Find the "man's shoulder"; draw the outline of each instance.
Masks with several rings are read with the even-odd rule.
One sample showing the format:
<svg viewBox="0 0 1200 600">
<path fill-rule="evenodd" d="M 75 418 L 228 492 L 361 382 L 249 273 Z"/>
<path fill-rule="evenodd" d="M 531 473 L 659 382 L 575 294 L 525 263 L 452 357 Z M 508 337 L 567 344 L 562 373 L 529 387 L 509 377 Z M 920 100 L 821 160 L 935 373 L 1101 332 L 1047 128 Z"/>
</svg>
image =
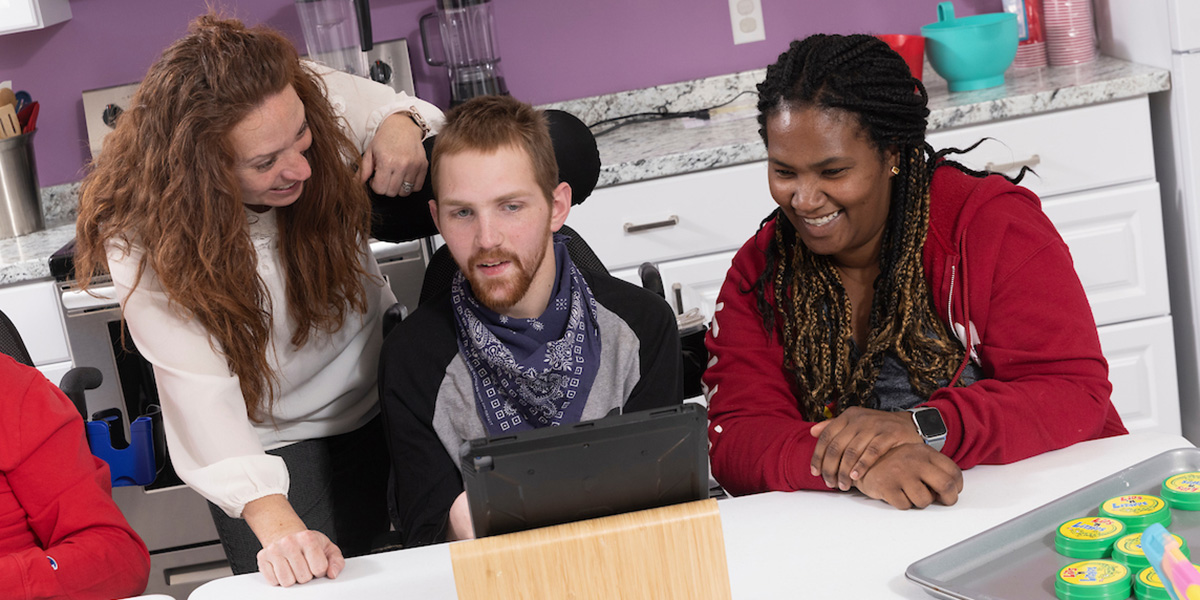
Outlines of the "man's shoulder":
<svg viewBox="0 0 1200 600">
<path fill-rule="evenodd" d="M 408 365 L 415 361 L 448 362 L 457 351 L 457 337 L 449 290 L 422 304 L 411 314 L 397 324 L 384 341 L 382 351 L 383 360 L 388 361 L 403 359 Z"/>
</svg>

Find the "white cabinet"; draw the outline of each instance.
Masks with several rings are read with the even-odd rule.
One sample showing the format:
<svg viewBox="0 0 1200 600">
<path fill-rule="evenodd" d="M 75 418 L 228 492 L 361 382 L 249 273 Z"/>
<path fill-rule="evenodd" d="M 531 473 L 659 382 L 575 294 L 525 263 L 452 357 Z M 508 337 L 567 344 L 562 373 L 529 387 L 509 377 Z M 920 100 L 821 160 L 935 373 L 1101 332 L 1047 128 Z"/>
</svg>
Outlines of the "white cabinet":
<svg viewBox="0 0 1200 600">
<path fill-rule="evenodd" d="M 761 222 L 776 206 L 768 191 L 765 162 L 762 161 L 597 189 L 585 203 L 573 208 L 568 223 L 594 250 L 610 271 L 621 278 L 640 285 L 636 267 L 645 262 L 655 263 L 660 271 L 669 302 L 677 308 L 673 285 L 679 283 L 684 310 L 698 307 L 711 318 L 717 294 L 731 263 L 733 254 L 752 236 Z"/>
<path fill-rule="evenodd" d="M 928 140 L 936 148 L 965 148 L 984 138 L 992 138 L 968 154 L 950 157 L 970 167 L 996 169 L 1015 176 L 1023 163 L 1032 167 L 1037 174 L 1027 174 L 1021 184 L 1040 195 L 1044 210 L 1067 243 L 1097 323 L 1103 352 L 1109 363 L 1112 398 L 1128 429 L 1180 434 L 1180 418 L 1160 198 L 1155 176 L 1148 99 L 1142 96 L 1121 101 L 931 133 Z"/>
<path fill-rule="evenodd" d="M 0 0 L 0 34 L 4 34 L 44 28 L 62 22 L 71 18 L 70 6 L 67 0 Z"/>
<path fill-rule="evenodd" d="M 63 376 L 72 366 L 59 304 L 57 288 L 54 281 L 40 281 L 0 288 L 0 309 L 15 325 L 35 365 L 49 381 L 57 385 Z"/>
<path fill-rule="evenodd" d="M 16 326 L 36 366 L 71 360 L 69 354 L 55 282 L 47 280 L 4 287 L 0 287 L 0 309 Z"/>
</svg>

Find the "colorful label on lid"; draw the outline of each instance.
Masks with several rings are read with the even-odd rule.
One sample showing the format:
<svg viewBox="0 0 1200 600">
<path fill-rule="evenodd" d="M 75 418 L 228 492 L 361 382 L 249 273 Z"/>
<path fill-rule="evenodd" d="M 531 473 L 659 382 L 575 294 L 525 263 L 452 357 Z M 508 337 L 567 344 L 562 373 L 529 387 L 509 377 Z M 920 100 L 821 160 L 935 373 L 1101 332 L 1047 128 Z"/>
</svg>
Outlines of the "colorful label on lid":
<svg viewBox="0 0 1200 600">
<path fill-rule="evenodd" d="M 1104 517 L 1085 517 L 1069 521 L 1060 526 L 1059 533 L 1069 539 L 1093 541 L 1107 538 L 1118 534 L 1124 530 L 1124 525 L 1121 521 Z"/>
<path fill-rule="evenodd" d="M 1192 494 L 1190 493 L 1200 494 L 1200 472 L 1190 472 L 1174 476 L 1167 479 L 1164 483 L 1165 488 L 1174 492 Z"/>
<path fill-rule="evenodd" d="M 1141 544 L 1141 533 L 1136 533 L 1125 536 L 1118 540 L 1114 546 L 1115 550 L 1127 555 L 1136 556 L 1144 556 L 1145 554 Z M 1183 540 L 1177 535 L 1171 534 L 1178 544 L 1180 548 L 1183 548 Z"/>
<path fill-rule="evenodd" d="M 1102 509 L 1113 515 L 1122 516 L 1141 516 L 1151 514 L 1167 507 L 1165 501 L 1155 496 L 1147 495 L 1128 495 L 1110 499 L 1102 505 Z"/>
<path fill-rule="evenodd" d="M 1059 573 L 1059 578 L 1070 584 L 1084 586 L 1099 586 L 1118 582 L 1129 575 L 1129 570 L 1126 566 L 1112 561 L 1101 560 L 1085 561 L 1074 563 L 1063 568 Z"/>
<path fill-rule="evenodd" d="M 1153 567 L 1147 567 L 1138 573 L 1138 581 L 1147 586 L 1166 589 L 1164 585 Z"/>
</svg>

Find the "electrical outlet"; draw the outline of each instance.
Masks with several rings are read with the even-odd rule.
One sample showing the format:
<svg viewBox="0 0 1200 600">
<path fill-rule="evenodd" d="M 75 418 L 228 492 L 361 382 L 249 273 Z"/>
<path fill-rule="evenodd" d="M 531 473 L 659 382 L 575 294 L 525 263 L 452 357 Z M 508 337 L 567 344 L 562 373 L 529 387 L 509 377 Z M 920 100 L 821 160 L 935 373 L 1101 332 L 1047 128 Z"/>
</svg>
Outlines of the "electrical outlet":
<svg viewBox="0 0 1200 600">
<path fill-rule="evenodd" d="M 761 0 L 729 0 L 729 5 L 734 45 L 765 40 L 765 33 Z"/>
</svg>

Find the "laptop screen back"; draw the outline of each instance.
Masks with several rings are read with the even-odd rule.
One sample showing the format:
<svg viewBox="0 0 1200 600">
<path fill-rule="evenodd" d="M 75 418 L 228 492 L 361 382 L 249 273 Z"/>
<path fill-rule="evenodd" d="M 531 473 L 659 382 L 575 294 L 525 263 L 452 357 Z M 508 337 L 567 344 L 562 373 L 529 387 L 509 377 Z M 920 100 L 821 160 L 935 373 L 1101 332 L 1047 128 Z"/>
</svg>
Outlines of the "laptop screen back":
<svg viewBox="0 0 1200 600">
<path fill-rule="evenodd" d="M 707 460 L 706 413 L 701 405 L 687 404 L 673 407 L 612 416 L 603 419 L 471 441 L 463 447 L 461 460 L 464 482 L 476 537 L 482 537 L 702 499 L 709 496 Z"/>
</svg>

